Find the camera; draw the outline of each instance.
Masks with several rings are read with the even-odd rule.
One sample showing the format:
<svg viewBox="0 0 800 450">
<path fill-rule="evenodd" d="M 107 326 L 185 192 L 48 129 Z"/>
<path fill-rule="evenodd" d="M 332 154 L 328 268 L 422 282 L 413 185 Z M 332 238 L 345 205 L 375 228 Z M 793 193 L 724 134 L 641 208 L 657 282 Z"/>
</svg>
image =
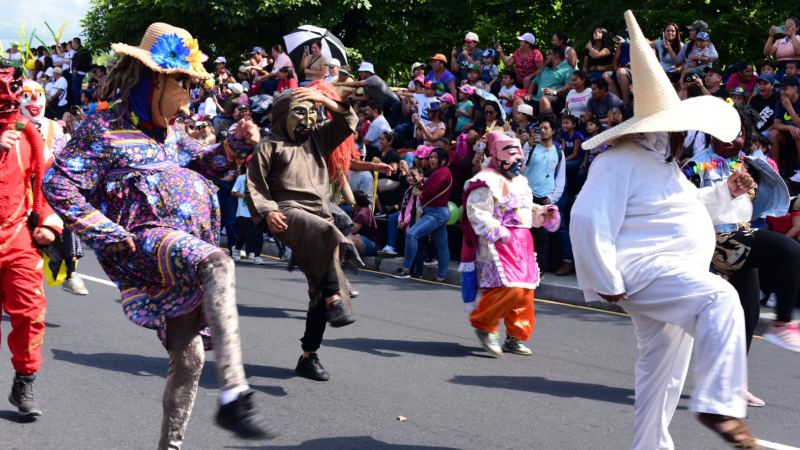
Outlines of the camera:
<svg viewBox="0 0 800 450">
<path fill-rule="evenodd" d="M 698 74 L 694 73 L 689 73 L 684 76 L 684 82 L 688 83 L 692 83 L 700 77 Z"/>
</svg>

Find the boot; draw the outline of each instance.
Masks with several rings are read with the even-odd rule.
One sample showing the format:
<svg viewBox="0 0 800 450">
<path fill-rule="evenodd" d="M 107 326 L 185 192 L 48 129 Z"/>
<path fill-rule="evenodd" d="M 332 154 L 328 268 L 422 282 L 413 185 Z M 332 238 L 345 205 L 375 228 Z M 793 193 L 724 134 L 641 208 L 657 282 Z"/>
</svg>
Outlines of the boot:
<svg viewBox="0 0 800 450">
<path fill-rule="evenodd" d="M 9 402 L 16 407 L 21 415 L 30 417 L 34 417 L 42 415 L 41 409 L 36 405 L 34 395 L 34 388 L 35 374 L 27 375 L 16 373 L 13 383 L 12 389 L 9 398 Z"/>
</svg>

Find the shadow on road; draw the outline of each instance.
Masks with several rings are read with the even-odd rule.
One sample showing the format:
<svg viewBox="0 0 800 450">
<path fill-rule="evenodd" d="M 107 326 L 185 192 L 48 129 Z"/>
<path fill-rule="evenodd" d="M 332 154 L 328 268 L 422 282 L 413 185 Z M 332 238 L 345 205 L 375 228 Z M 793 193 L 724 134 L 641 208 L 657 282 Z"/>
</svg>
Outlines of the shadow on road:
<svg viewBox="0 0 800 450">
<path fill-rule="evenodd" d="M 474 351 L 479 351 L 478 347 L 466 347 L 454 342 L 417 341 L 362 338 L 342 338 L 342 339 L 325 340 L 325 345 L 328 346 L 364 352 L 373 355 L 385 357 L 399 357 L 401 353 L 409 353 L 428 356 L 443 357 L 461 357 L 472 356 Z"/>
<path fill-rule="evenodd" d="M 463 385 L 505 389 L 544 394 L 564 398 L 580 398 L 629 405 L 634 405 L 634 389 L 620 388 L 596 384 L 567 381 L 552 380 L 542 377 L 510 376 L 456 376 L 448 382 Z"/>
<path fill-rule="evenodd" d="M 275 446 L 225 446 L 229 449 L 247 449 L 251 450 L 264 449 L 343 449 L 363 448 L 383 450 L 410 450 L 414 449 L 431 450 L 455 450 L 451 447 L 392 444 L 379 441 L 369 436 L 352 436 L 350 437 L 344 437 L 324 438 L 309 440 L 297 445 Z"/>
<path fill-rule="evenodd" d="M 24 424 L 35 422 L 38 419 L 35 417 L 19 415 L 16 411 L 6 410 L 2 410 L 0 413 L 0 419 L 3 419 L 13 423 Z"/>
<path fill-rule="evenodd" d="M 302 309 L 268 307 L 248 305 L 244 305 L 238 304 L 237 308 L 240 316 L 263 318 L 287 318 L 305 320 L 307 311 L 308 310 Z"/>
<path fill-rule="evenodd" d="M 55 360 L 63 361 L 79 365 L 138 376 L 166 378 L 168 363 L 168 358 L 152 357 L 138 355 L 115 353 L 80 354 L 65 350 L 53 349 L 52 352 Z M 274 379 L 288 379 L 296 376 L 293 369 L 259 365 L 245 364 L 244 369 L 248 378 L 256 377 Z M 205 364 L 199 383 L 201 387 L 208 389 L 216 389 L 217 387 L 213 364 Z M 273 396 L 286 396 L 287 394 L 282 387 L 274 386 L 261 386 L 250 384 L 251 388 Z"/>
</svg>

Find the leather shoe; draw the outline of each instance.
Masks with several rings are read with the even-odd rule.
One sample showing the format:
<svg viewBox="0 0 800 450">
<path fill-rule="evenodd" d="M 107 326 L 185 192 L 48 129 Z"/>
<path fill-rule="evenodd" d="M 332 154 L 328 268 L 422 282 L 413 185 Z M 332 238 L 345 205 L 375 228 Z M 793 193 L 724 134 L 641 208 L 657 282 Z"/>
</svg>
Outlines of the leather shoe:
<svg viewBox="0 0 800 450">
<path fill-rule="evenodd" d="M 296 367 L 295 371 L 297 375 L 306 378 L 317 381 L 325 381 L 329 380 L 329 374 L 321 364 L 316 353 L 312 353 L 307 357 L 301 356 Z"/>
<path fill-rule="evenodd" d="M 328 304 L 327 309 L 327 320 L 331 327 L 338 328 L 354 323 L 355 319 L 346 309 L 341 299 L 337 299 Z"/>
</svg>

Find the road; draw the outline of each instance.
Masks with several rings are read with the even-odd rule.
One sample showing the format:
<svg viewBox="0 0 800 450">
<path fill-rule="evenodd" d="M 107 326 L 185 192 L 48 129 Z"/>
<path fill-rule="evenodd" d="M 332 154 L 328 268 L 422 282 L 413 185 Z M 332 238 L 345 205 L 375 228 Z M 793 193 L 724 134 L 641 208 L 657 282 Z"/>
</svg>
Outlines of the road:
<svg viewBox="0 0 800 450">
<path fill-rule="evenodd" d="M 282 432 L 282 437 L 263 443 L 240 441 L 211 424 L 217 400 L 213 363 L 206 363 L 185 449 L 305 448 L 310 449 L 380 449 L 443 448 L 476 449 L 624 449 L 630 446 L 633 416 L 633 368 L 637 353 L 630 320 L 625 316 L 536 300 L 537 322 L 532 344 L 534 357 L 507 355 L 499 359 L 487 358 L 468 323 L 455 287 L 364 273 L 352 279 L 362 295 L 353 302 L 358 322 L 346 328 L 329 329 L 319 357 L 333 377 L 327 384 L 294 377 L 306 304 L 306 284 L 300 272 L 287 273 L 285 266 L 271 259 L 265 266 L 238 265 L 237 289 L 247 375 L 252 388 L 258 391 L 258 404 Z M 44 352 L 45 362 L 37 383 L 37 394 L 46 414 L 34 423 L 20 423 L 9 404 L 0 401 L 0 449 L 155 449 L 161 417 L 161 396 L 167 364 L 166 354 L 153 331 L 134 326 L 123 316 L 117 289 L 102 283 L 106 278 L 91 254 L 82 260 L 78 271 L 102 281 L 86 281 L 92 295 L 85 297 L 70 296 L 59 289 L 48 289 L 49 307 Z M 758 436 L 774 448 L 800 447 L 800 357 L 756 339 L 750 353 L 750 388 L 767 401 L 767 408 L 749 408 L 750 421 Z M 690 377 L 671 427 L 677 449 L 727 449 L 717 437 L 699 425 L 687 408 L 692 382 Z M 0 361 L 0 394 L 7 395 L 13 373 L 4 344 Z M 3 330 L 6 335 L 10 326 L 4 316 Z"/>
</svg>

